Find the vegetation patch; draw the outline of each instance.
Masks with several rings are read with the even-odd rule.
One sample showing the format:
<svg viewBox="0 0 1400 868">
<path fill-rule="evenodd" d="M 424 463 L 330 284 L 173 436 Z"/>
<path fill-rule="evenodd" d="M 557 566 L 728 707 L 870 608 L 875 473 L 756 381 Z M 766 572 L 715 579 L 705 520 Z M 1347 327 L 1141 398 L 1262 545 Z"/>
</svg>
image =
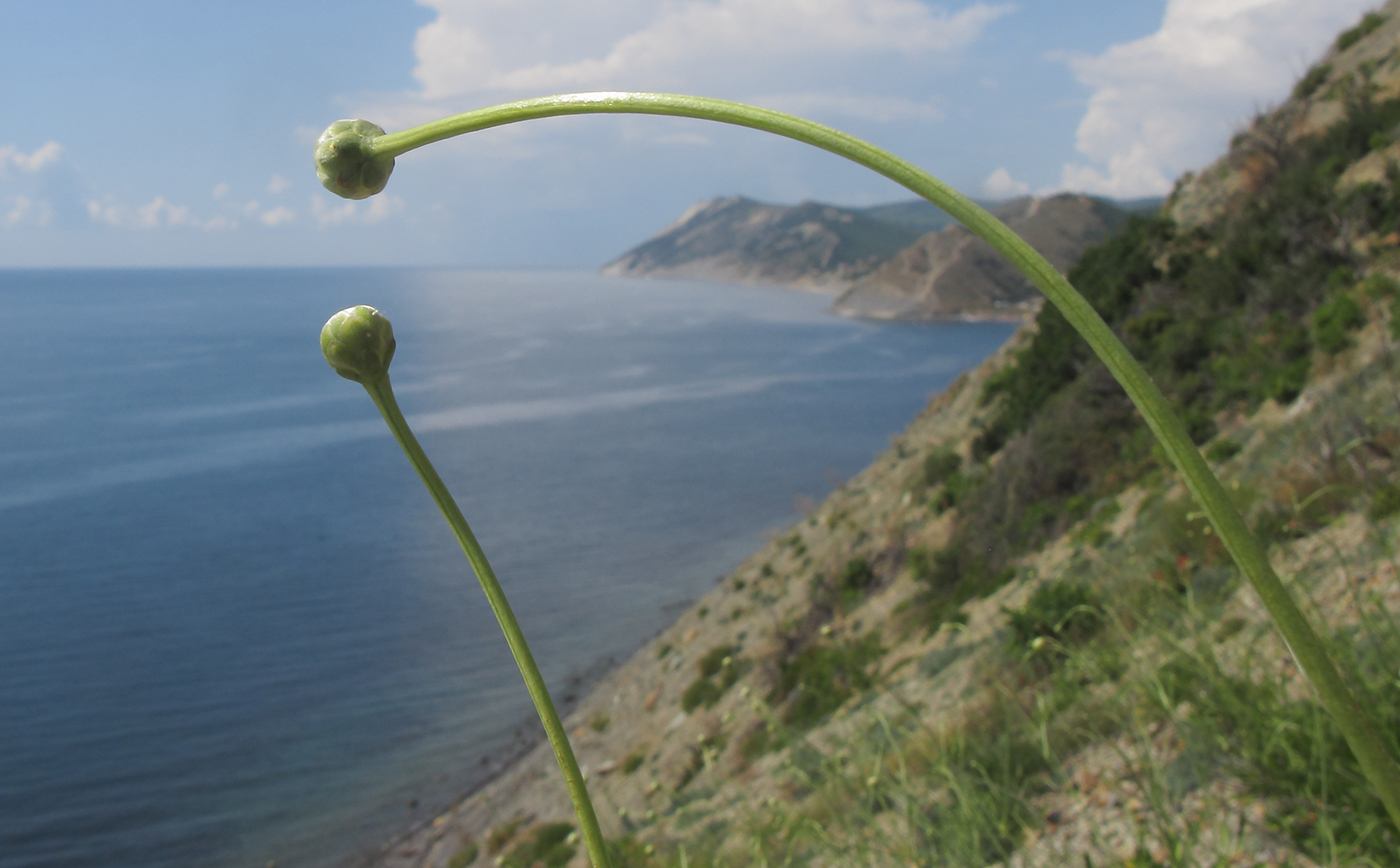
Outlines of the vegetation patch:
<svg viewBox="0 0 1400 868">
<path fill-rule="evenodd" d="M 569 839 L 575 827 L 566 821 L 539 825 L 528 838 L 512 849 L 498 864 L 503 868 L 536 868 L 541 865 L 545 868 L 563 868 L 575 854 L 577 849 Z"/>
<path fill-rule="evenodd" d="M 738 646 L 726 644 L 713 648 L 696 663 L 701 675 L 684 691 L 681 700 L 682 709 L 688 714 L 701 706 L 707 708 L 713 707 L 730 687 L 751 667 L 751 662 L 738 656 Z"/>
<path fill-rule="evenodd" d="M 877 632 L 872 631 L 859 640 L 850 642 L 812 643 L 791 659 L 780 662 L 777 683 L 769 697 L 770 704 L 787 703 L 781 718 L 785 724 L 799 731 L 807 729 L 819 722 L 855 694 L 867 690 L 875 684 L 875 670 L 885 651 Z"/>
</svg>

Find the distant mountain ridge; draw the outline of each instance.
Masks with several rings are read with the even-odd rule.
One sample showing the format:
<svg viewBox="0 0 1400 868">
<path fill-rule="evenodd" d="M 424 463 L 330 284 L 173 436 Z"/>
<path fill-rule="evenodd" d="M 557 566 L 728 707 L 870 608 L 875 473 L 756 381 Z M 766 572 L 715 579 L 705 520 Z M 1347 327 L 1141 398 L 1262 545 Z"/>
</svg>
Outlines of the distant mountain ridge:
<svg viewBox="0 0 1400 868">
<path fill-rule="evenodd" d="M 963 227 L 955 224 L 925 235 L 877 269 L 856 282 L 834 302 L 832 311 L 841 315 L 878 319 L 1020 318 L 1037 308 L 1041 293 L 995 249 Z M 1104 201 L 1072 193 L 1044 199 L 1029 196 L 995 205 L 991 211 L 1046 258 L 1058 271 L 1066 272 L 1088 246 L 1103 240 L 1128 220 L 1128 213 Z"/>
<path fill-rule="evenodd" d="M 837 294 L 915 241 L 920 232 L 894 222 L 878 219 L 854 210 L 812 202 L 791 206 L 768 205 L 740 196 L 704 200 L 689 208 L 672 226 L 602 267 L 604 275 L 708 278 L 740 283 L 773 284 Z"/>
<path fill-rule="evenodd" d="M 698 202 L 659 234 L 603 266 L 603 274 L 644 277 L 692 277 L 751 284 L 781 285 L 839 296 L 832 312 L 855 317 L 916 320 L 1023 316 L 1036 290 L 985 244 L 960 227 L 944 211 L 921 199 L 854 209 L 807 201 L 795 206 L 770 205 L 737 195 Z M 1088 245 L 1103 239 L 1126 220 L 1127 210 L 1106 201 L 1068 194 L 1047 199 L 1029 197 L 998 203 L 984 203 L 1062 270 L 1068 268 Z M 1155 210 L 1161 200 L 1137 200 L 1124 204 L 1135 210 Z"/>
</svg>

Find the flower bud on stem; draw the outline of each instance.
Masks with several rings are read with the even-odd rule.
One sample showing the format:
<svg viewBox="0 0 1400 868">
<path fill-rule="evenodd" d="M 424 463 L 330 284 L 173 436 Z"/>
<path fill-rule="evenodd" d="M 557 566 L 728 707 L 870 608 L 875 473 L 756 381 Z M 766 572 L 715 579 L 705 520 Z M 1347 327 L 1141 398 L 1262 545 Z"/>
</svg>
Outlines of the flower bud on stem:
<svg viewBox="0 0 1400 868">
<path fill-rule="evenodd" d="M 758 107 L 702 97 L 660 93 L 607 92 L 558 95 L 518 101 L 468 112 L 369 140 L 367 148 L 377 159 L 393 158 L 421 146 L 461 134 L 537 118 L 585 114 L 648 114 L 710 120 L 768 132 L 818 147 L 858 163 L 898 183 L 936 205 L 996 249 L 1035 284 L 1075 328 L 1124 389 L 1180 473 L 1235 562 L 1256 591 L 1285 642 L 1315 688 L 1320 701 L 1338 727 L 1396 826 L 1400 829 L 1400 771 L 1368 717 L 1342 679 L 1316 632 L 1273 570 L 1267 556 L 1154 383 L 1093 308 L 1046 259 L 991 214 L 922 169 L 860 139 L 805 119 Z"/>
<path fill-rule="evenodd" d="M 372 307 L 361 305 L 335 313 L 322 329 L 321 342 L 326 361 L 342 376 L 362 383 L 450 527 L 472 567 L 496 617 L 519 668 L 560 767 L 595 868 L 604 868 L 608 865 L 598 821 L 569 741 L 541 674 L 503 590 L 480 545 L 450 493 L 411 430 L 393 395 L 388 369 L 396 345 L 389 320 Z"/>
</svg>

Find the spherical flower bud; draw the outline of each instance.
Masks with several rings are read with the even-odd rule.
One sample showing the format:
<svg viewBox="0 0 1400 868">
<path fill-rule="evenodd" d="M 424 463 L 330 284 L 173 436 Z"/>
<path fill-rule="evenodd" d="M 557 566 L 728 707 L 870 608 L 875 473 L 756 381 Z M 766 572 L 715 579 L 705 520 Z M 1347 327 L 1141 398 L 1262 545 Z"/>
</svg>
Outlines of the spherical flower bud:
<svg viewBox="0 0 1400 868">
<path fill-rule="evenodd" d="M 371 306 L 358 305 L 338 312 L 328 320 L 321 332 L 321 347 L 326 361 L 342 377 L 364 384 L 378 379 L 386 375 L 395 350 L 395 341 L 389 320 Z"/>
<path fill-rule="evenodd" d="M 385 131 L 379 126 L 364 120 L 339 120 L 330 125 L 318 140 L 314 152 L 317 175 L 324 187 L 339 196 L 350 199 L 363 199 L 383 191 L 394 166 L 394 158 L 375 156 L 369 146 L 376 137 L 384 135 Z"/>
</svg>

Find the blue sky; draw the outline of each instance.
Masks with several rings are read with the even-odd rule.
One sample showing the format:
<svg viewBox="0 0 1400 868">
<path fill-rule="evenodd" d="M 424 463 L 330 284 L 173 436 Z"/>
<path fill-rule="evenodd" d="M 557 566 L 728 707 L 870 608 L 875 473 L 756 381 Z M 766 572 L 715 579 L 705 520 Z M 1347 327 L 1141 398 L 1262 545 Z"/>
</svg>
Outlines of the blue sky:
<svg viewBox="0 0 1400 868">
<path fill-rule="evenodd" d="M 315 135 L 338 117 L 366 117 L 390 130 L 509 99 L 564 91 L 638 89 L 699 93 L 793 111 L 851 132 L 913 160 L 970 195 L 995 197 L 1069 189 L 1125 197 L 1164 193 L 1180 172 L 1209 163 L 1252 112 L 1283 99 L 1294 81 L 1374 0 L 1094 0 L 943 2 L 908 0 L 484 0 L 235 2 L 5 0 L 0 59 L 0 267 L 379 264 L 525 268 L 594 267 L 659 230 L 697 199 L 738 193 L 777 203 L 812 199 L 859 206 L 909 197 L 892 184 L 827 154 L 748 131 L 676 119 L 593 117 L 544 120 L 439 144 L 401 159 L 385 194 L 363 203 L 343 202 L 318 188 L 310 160 Z"/>
</svg>

